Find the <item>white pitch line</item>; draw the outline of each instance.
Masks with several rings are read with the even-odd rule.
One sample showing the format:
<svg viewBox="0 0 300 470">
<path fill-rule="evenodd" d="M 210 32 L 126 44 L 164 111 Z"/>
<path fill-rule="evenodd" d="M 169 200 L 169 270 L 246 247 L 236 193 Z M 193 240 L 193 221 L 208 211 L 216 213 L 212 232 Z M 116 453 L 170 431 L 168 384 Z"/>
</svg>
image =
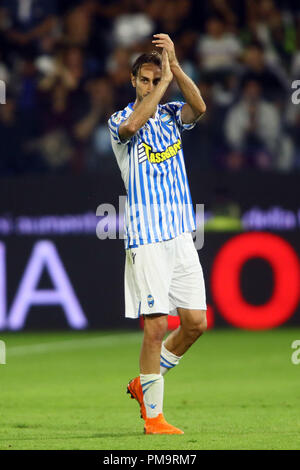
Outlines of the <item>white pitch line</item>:
<svg viewBox="0 0 300 470">
<path fill-rule="evenodd" d="M 142 334 L 138 331 L 133 333 L 122 333 L 121 335 L 117 334 L 88 338 L 72 340 L 73 339 L 53 342 L 32 344 L 28 345 L 16 346 L 10 348 L 6 342 L 6 351 L 7 359 L 12 356 L 18 356 L 28 354 L 36 354 L 76 349 L 85 348 L 90 348 L 107 346 L 122 342 L 137 342 L 142 339 Z"/>
</svg>

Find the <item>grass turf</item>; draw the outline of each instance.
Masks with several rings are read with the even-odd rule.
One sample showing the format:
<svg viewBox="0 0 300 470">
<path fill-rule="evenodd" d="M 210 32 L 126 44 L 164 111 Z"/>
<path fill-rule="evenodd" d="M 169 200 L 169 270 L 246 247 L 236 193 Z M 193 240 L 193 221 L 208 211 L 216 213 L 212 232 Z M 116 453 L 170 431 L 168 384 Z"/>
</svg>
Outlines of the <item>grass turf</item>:
<svg viewBox="0 0 300 470">
<path fill-rule="evenodd" d="M 164 409 L 167 420 L 185 431 L 183 436 L 144 436 L 143 431 L 143 422 L 139 417 L 138 404 L 125 393 L 127 382 L 138 373 L 138 360 L 142 332 L 109 332 L 11 333 L 3 333 L 0 338 L 7 343 L 7 365 L 0 365 L 1 426 L 0 431 L 0 449 L 103 449 L 107 450 L 126 449 L 130 450 L 261 449 L 300 449 L 300 365 L 292 365 L 291 358 L 293 341 L 300 338 L 300 329 L 283 329 L 264 332 L 249 332 L 238 330 L 222 330 L 208 331 L 185 356 L 178 367 L 166 375 Z"/>
</svg>

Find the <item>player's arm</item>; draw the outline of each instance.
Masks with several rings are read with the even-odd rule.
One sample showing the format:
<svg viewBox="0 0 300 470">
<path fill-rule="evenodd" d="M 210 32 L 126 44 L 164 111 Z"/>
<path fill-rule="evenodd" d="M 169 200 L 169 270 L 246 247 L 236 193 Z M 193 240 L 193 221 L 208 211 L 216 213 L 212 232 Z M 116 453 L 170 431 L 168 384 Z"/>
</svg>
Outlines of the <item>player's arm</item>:
<svg viewBox="0 0 300 470">
<path fill-rule="evenodd" d="M 206 112 L 206 106 L 198 88 L 190 77 L 187 76 L 180 66 L 175 53 L 174 44 L 168 35 L 162 33 L 154 35 L 155 39 L 152 42 L 158 47 L 163 47 L 168 53 L 170 68 L 177 83 L 186 102 L 182 108 L 181 117 L 183 123 L 188 124 L 196 121 Z"/>
<path fill-rule="evenodd" d="M 167 52 L 163 50 L 162 57 L 162 73 L 160 81 L 150 93 L 142 101 L 134 110 L 128 118 L 119 126 L 119 133 L 120 139 L 125 141 L 131 138 L 141 128 L 142 128 L 149 119 L 155 112 L 157 107 L 168 87 L 170 82 L 172 81 L 173 75 L 170 68 Z"/>
</svg>

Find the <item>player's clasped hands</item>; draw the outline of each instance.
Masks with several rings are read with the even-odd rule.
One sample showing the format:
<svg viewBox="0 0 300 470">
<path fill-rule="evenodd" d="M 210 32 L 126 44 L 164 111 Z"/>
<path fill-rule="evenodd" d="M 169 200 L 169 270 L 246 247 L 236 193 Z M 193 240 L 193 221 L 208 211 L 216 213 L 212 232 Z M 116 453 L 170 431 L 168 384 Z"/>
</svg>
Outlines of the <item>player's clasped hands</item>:
<svg viewBox="0 0 300 470">
<path fill-rule="evenodd" d="M 164 33 L 154 34 L 153 37 L 156 38 L 152 40 L 152 43 L 157 47 L 159 47 L 165 49 L 167 53 L 169 61 L 170 67 L 177 65 L 178 63 L 176 56 L 174 44 L 170 37 L 166 34 Z"/>
</svg>

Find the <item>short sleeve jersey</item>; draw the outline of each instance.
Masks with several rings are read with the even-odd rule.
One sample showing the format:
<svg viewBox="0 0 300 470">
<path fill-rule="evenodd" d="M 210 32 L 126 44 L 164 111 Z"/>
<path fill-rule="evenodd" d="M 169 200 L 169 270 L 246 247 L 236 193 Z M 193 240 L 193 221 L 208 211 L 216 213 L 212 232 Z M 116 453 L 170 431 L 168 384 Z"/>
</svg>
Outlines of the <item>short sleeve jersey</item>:
<svg viewBox="0 0 300 470">
<path fill-rule="evenodd" d="M 163 241 L 176 237 L 185 232 L 191 232 L 196 229 L 195 218 L 185 166 L 181 137 L 181 132 L 186 129 L 192 129 L 196 123 L 182 124 L 181 112 L 184 102 L 171 102 L 163 105 L 158 105 L 154 118 L 150 118 L 147 122 L 132 138 L 125 142 L 120 140 L 119 133 L 119 127 L 130 115 L 133 111 L 133 103 L 129 104 L 126 108 L 113 114 L 109 119 L 108 124 L 111 135 L 112 147 L 118 163 L 127 193 L 124 218 L 124 227 L 125 249 L 141 245 Z"/>
</svg>

